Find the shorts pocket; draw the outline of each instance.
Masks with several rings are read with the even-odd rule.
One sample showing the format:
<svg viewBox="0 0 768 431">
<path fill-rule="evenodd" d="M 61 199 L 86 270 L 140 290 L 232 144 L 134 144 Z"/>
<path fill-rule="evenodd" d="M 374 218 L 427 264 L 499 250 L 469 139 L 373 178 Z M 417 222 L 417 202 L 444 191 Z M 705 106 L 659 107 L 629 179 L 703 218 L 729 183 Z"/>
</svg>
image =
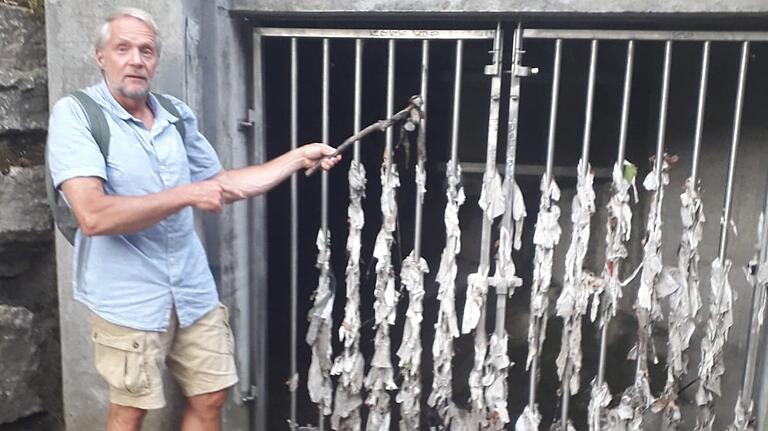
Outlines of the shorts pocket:
<svg viewBox="0 0 768 431">
<path fill-rule="evenodd" d="M 223 329 L 223 338 L 225 342 L 225 351 L 221 353 L 232 355 L 234 352 L 234 338 L 230 323 L 229 308 L 225 305 L 221 303 L 219 305 L 223 315 L 222 317 Z"/>
<path fill-rule="evenodd" d="M 151 388 L 146 358 L 146 334 L 142 333 L 130 334 L 112 334 L 102 329 L 95 328 L 92 333 L 95 349 L 95 364 L 98 372 L 112 388 L 137 395 L 144 395 L 150 392 Z"/>
</svg>

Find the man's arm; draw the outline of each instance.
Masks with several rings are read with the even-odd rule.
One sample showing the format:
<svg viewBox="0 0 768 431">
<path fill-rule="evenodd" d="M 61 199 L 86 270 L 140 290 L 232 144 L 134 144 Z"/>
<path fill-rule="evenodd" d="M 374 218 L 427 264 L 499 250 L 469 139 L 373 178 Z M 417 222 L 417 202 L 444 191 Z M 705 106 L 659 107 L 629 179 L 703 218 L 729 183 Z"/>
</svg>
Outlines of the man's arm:
<svg viewBox="0 0 768 431">
<path fill-rule="evenodd" d="M 327 157 L 335 152 L 334 148 L 324 144 L 314 143 L 304 145 L 262 164 L 237 169 L 225 170 L 216 175 L 213 179 L 222 185 L 225 201 L 228 203 L 265 193 L 286 179 L 297 170 L 309 168 L 319 161 L 323 169 L 329 170 L 341 160 L 341 155 L 331 158 Z"/>
<path fill-rule="evenodd" d="M 153 226 L 165 218 L 187 206 L 193 206 L 201 210 L 220 212 L 224 203 L 222 186 L 215 181 L 206 181 L 189 184 L 142 196 L 113 196 L 104 194 L 102 179 L 95 177 L 77 177 L 64 181 L 60 186 L 73 212 L 82 233 L 87 236 L 128 234 L 137 232 Z"/>
</svg>

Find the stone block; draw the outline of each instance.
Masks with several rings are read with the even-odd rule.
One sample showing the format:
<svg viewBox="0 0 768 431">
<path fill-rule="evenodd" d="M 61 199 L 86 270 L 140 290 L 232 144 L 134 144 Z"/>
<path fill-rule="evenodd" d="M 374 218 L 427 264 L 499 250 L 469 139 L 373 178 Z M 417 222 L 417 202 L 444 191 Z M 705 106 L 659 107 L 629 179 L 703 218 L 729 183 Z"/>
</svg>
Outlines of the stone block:
<svg viewBox="0 0 768 431">
<path fill-rule="evenodd" d="M 37 339 L 34 329 L 34 315 L 27 308 L 0 305 L 0 407 L 0 424 L 12 422 L 20 418 L 42 411 L 42 402 L 38 394 L 33 380 L 37 377 L 40 360 Z"/>
<path fill-rule="evenodd" d="M 8 174 L 0 174 L 0 277 L 11 277 L 19 274 L 28 268 L 31 257 L 40 251 L 50 246 L 52 238 L 52 223 L 50 213 L 46 203 L 44 166 L 36 166 L 31 168 L 10 167 Z"/>
<path fill-rule="evenodd" d="M 31 15 L 23 9 L 0 4 L 0 132 L 13 131 L 45 130 L 47 122 L 47 80 L 45 46 L 45 24 L 42 19 Z"/>
</svg>

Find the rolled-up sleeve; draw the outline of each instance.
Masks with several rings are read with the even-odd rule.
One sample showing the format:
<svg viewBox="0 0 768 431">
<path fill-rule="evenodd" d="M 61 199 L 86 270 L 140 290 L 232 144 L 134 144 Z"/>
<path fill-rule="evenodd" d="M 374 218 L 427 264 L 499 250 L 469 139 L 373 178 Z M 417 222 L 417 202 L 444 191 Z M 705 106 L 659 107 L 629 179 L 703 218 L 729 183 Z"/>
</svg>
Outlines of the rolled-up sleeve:
<svg viewBox="0 0 768 431">
<path fill-rule="evenodd" d="M 222 170 L 222 166 L 217 154 L 210 143 L 200 132 L 198 128 L 198 122 L 192 110 L 184 103 L 172 96 L 166 95 L 173 103 L 181 115 L 185 130 L 186 135 L 184 141 L 190 172 L 190 177 L 192 182 L 202 181 L 211 178 L 217 174 Z"/>
<path fill-rule="evenodd" d="M 97 177 L 107 181 L 106 162 L 91 132 L 85 112 L 78 102 L 71 97 L 64 97 L 53 106 L 49 119 L 49 126 L 46 149 L 51 176 L 54 186 L 58 188 L 64 181 L 77 177 Z"/>
</svg>

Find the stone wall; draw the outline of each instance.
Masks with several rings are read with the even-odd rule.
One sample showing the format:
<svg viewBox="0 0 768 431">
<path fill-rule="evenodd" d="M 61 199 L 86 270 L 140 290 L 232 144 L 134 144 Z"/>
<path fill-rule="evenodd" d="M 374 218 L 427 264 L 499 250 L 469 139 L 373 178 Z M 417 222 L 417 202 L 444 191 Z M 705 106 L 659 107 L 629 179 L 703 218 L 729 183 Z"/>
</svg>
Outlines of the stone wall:
<svg viewBox="0 0 768 431">
<path fill-rule="evenodd" d="M 40 13 L 0 0 L 0 407 L 0 429 L 50 430 L 59 428 L 61 413 L 61 385 L 58 308 L 51 218 L 46 205 L 44 179 L 44 152 L 48 107 L 44 19 Z"/>
</svg>

